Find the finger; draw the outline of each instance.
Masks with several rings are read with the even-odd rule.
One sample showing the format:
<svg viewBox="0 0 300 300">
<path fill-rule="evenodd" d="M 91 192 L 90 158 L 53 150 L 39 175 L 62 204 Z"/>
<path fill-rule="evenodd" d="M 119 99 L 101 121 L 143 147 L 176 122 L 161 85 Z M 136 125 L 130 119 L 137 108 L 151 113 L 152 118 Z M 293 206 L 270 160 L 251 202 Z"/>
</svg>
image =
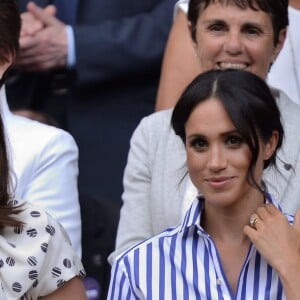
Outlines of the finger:
<svg viewBox="0 0 300 300">
<path fill-rule="evenodd" d="M 265 205 L 267 212 L 268 210 L 269 214 L 273 216 L 278 214 L 282 214 L 272 203 L 268 203 L 267 205 L 266 203 L 266 207 Z"/>
<path fill-rule="evenodd" d="M 48 14 L 54 16 L 56 15 L 57 11 L 56 7 L 53 5 L 49 5 L 43 10 Z"/>
<path fill-rule="evenodd" d="M 50 56 L 46 56 L 40 55 L 41 56 L 23 58 L 22 60 L 18 60 L 16 63 L 17 66 L 22 66 L 22 69 L 30 72 L 33 71 L 42 71 L 46 70 L 55 66 L 54 64 L 55 62 L 48 57 Z"/>
<path fill-rule="evenodd" d="M 35 34 L 35 33 L 43 28 L 43 23 L 39 20 L 38 20 L 29 12 L 25 12 L 21 14 L 22 25 L 21 28 L 21 36 L 26 34 L 31 35 Z"/>
<path fill-rule="evenodd" d="M 24 25 L 21 30 L 21 37 L 27 35 L 33 36 L 35 34 L 39 31 L 43 29 L 43 23 L 40 21 L 34 21 L 36 22 L 31 22 L 28 24 L 23 23 Z"/>
<path fill-rule="evenodd" d="M 19 41 L 20 47 L 20 51 L 19 55 L 22 56 L 27 50 L 36 46 L 37 44 L 36 38 L 31 36 L 26 36 L 28 35 L 21 37 L 20 37 Z"/>
<path fill-rule="evenodd" d="M 54 15 L 48 13 L 47 10 L 48 9 L 44 9 L 38 6 L 34 3 L 33 2 L 29 2 L 27 6 L 28 11 L 33 14 L 36 18 L 40 20 L 47 26 L 53 25 L 54 24 L 58 22 L 58 21 Z M 50 11 L 50 8 L 49 9 Z"/>
<path fill-rule="evenodd" d="M 260 207 L 257 210 L 257 214 L 261 220 L 266 220 L 269 216 L 270 218 L 270 215 L 267 209 L 266 210 L 266 205 L 264 205 Z"/>
</svg>

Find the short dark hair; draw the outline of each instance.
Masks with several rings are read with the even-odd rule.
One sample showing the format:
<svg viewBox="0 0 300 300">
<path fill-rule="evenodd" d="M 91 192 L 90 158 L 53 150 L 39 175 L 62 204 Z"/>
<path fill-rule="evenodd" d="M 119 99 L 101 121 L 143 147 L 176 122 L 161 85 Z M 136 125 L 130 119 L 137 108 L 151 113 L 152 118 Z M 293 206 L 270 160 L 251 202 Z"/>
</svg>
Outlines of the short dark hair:
<svg viewBox="0 0 300 300">
<path fill-rule="evenodd" d="M 175 132 L 182 140 L 185 143 L 186 138 L 185 125 L 195 107 L 199 104 L 211 98 L 216 98 L 220 100 L 229 117 L 240 134 L 249 147 L 252 154 L 252 158 L 249 166 L 248 177 L 249 182 L 261 190 L 254 178 L 254 171 L 259 152 L 259 139 L 266 143 L 271 138 L 273 131 L 277 131 L 279 136 L 277 146 L 274 152 L 270 158 L 264 162 L 264 168 L 271 166 L 276 167 L 276 157 L 278 150 L 282 144 L 284 132 L 281 120 L 280 112 L 271 91 L 266 82 L 254 74 L 247 71 L 237 70 L 211 70 L 197 76 L 188 86 L 183 93 L 176 105 L 172 114 L 171 123 Z"/>
<path fill-rule="evenodd" d="M 16 4 L 14 0 L 1 0 L 0 3 L 0 64 L 2 64 L 9 61 L 9 56 L 12 55 L 13 57 L 17 55 L 19 48 L 19 39 L 21 27 L 21 20 L 19 11 Z"/>
<path fill-rule="evenodd" d="M 197 22 L 202 11 L 206 8 L 212 3 L 231 4 L 243 9 L 249 8 L 255 11 L 261 10 L 267 13 L 270 17 L 272 22 L 274 33 L 274 45 L 277 45 L 279 38 L 279 34 L 281 30 L 287 27 L 289 22 L 288 17 L 288 0 L 190 0 L 189 5 L 187 17 L 191 25 L 190 27 L 192 39 L 196 42 L 196 30 Z"/>
</svg>

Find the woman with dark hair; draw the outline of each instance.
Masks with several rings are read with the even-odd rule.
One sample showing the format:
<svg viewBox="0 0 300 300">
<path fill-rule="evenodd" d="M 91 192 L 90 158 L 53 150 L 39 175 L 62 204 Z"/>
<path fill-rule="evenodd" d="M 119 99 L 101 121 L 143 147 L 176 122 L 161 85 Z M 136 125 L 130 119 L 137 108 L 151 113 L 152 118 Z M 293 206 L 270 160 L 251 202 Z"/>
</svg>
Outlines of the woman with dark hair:
<svg viewBox="0 0 300 300">
<path fill-rule="evenodd" d="M 110 262 L 119 254 L 133 245 L 160 232 L 168 227 L 178 225 L 197 192 L 189 177 L 181 181 L 182 176 L 186 171 L 186 160 L 184 148 L 170 125 L 172 109 L 155 113 L 143 119 L 135 130 L 131 140 L 127 163 L 124 174 L 123 206 L 121 210 L 115 250 L 110 257 Z M 284 44 L 288 22 L 288 0 L 190 0 L 188 15 L 190 27 L 191 42 L 199 73 L 214 69 L 225 70 L 229 68 L 240 69 L 251 72 L 265 80 L 270 68 Z M 286 212 L 293 214 L 300 205 L 299 197 L 300 193 L 300 152 L 299 123 L 300 107 L 279 90 L 271 89 L 274 95 L 281 114 L 285 132 L 285 138 L 282 148 L 279 153 L 278 168 L 281 172 L 276 172 L 270 167 L 264 173 L 264 180 L 270 192 L 274 194 Z M 171 87 L 177 89 L 177 82 L 175 78 L 171 83 Z"/>
<path fill-rule="evenodd" d="M 79 258 L 72 247 L 68 236 L 61 225 L 55 221 L 44 210 L 37 206 L 26 203 L 21 204 L 11 196 L 9 191 L 10 179 L 10 170 L 6 148 L 6 140 L 1 115 L 0 118 L 0 228 L 1 232 L 0 239 L 0 258 L 1 280 L 0 299 L 35 299 L 39 298 L 56 300 L 75 299 L 81 300 L 86 299 L 85 291 L 81 279 L 85 274 L 82 264 Z"/>
<path fill-rule="evenodd" d="M 109 299 L 259 299 L 300 299 L 300 255 L 299 251 L 300 211 L 295 218 L 284 214 L 275 198 L 266 189 L 262 177 L 263 169 L 276 166 L 276 157 L 282 143 L 284 133 L 280 118 L 280 113 L 270 90 L 263 80 L 250 72 L 234 70 L 225 71 L 209 71 L 198 76 L 187 88 L 175 106 L 172 117 L 172 125 L 176 133 L 182 140 L 186 150 L 188 170 L 191 179 L 199 192 L 199 196 L 195 198 L 187 212 L 183 221 L 178 227 L 170 228 L 132 248 L 119 257 L 114 265 L 110 288 Z"/>
<path fill-rule="evenodd" d="M 189 30 L 187 15 L 190 0 L 178 0 L 175 6 L 174 13 L 174 21 L 169 36 L 164 55 L 164 59 L 161 72 L 160 83 L 158 90 L 156 102 L 156 110 L 160 110 L 170 108 L 174 106 L 184 88 L 201 70 L 196 57 L 195 57 Z M 289 24 L 284 45 L 268 74 L 267 80 L 270 85 L 279 89 L 288 95 L 290 99 L 299 104 L 300 104 L 300 62 L 298 53 L 300 53 L 300 41 L 298 33 L 298 29 L 300 24 L 300 0 L 289 0 L 288 14 L 289 20 Z M 275 5 L 272 9 L 284 13 L 284 9 L 277 7 L 275 1 Z M 248 1 L 240 1 L 241 5 Z M 269 1 L 269 5 L 272 6 L 272 1 Z"/>
<path fill-rule="evenodd" d="M 7 156 L 6 141 L 1 115 L 0 117 L 0 228 L 1 232 L 0 239 L 0 258 L 1 280 L 0 299 L 36 299 L 42 297 L 45 299 L 65 300 L 66 299 L 86 299 L 85 291 L 80 278 L 84 276 L 85 273 L 81 262 L 71 245 L 70 241 L 62 226 L 53 219 L 44 210 L 39 207 L 26 203 L 21 204 L 11 196 L 9 191 L 10 179 L 10 169 Z"/>
<path fill-rule="evenodd" d="M 78 197 L 77 181 L 78 173 L 78 148 L 72 136 L 68 133 L 52 126 L 46 126 L 28 119 L 14 115 L 9 109 L 7 101 L 4 83 L 8 80 L 5 75 L 8 69 L 18 54 L 19 48 L 19 40 L 21 25 L 21 20 L 19 11 L 14 0 L 0 0 L 0 109 L 5 131 L 7 138 L 7 146 L 9 158 L 13 175 L 11 187 L 11 191 L 19 201 L 25 201 L 42 207 L 63 225 L 69 236 L 73 246 L 80 257 L 81 253 L 81 224 L 80 209 Z"/>
<path fill-rule="evenodd" d="M 1 232 L 0 237 L 0 258 L 1 280 L 0 299 L 36 299 L 40 297 L 44 299 L 62 300 L 69 299 L 86 299 L 85 291 L 81 279 L 85 274 L 82 264 L 79 258 L 72 247 L 68 236 L 61 225 L 52 219 L 42 208 L 26 203 L 21 204 L 16 200 L 13 199 L 9 192 L 10 178 L 9 165 L 6 148 L 5 137 L 2 120 L 0 115 L 0 228 Z"/>
<path fill-rule="evenodd" d="M 52 185 L 53 190 L 48 193 L 47 182 L 43 174 L 53 174 L 61 169 L 56 162 L 57 156 L 62 155 L 61 148 L 57 146 L 55 134 L 51 129 L 44 128 L 19 119 L 16 121 L 7 109 L 4 97 L 3 78 L 4 74 L 18 52 L 18 42 L 21 20 L 15 2 L 11 0 L 0 0 L 0 90 L 1 111 L 0 118 L 0 231 L 0 268 L 1 272 L 0 281 L 0 299 L 25 299 L 82 300 L 87 299 L 84 287 L 81 279 L 85 274 L 81 261 L 72 246 L 69 237 L 61 225 L 39 206 L 30 204 L 29 202 L 38 202 L 55 210 L 56 206 L 51 200 L 50 194 L 53 195 L 58 188 Z M 35 133 L 38 133 L 40 139 L 44 134 L 48 135 L 44 141 L 36 141 L 34 145 L 30 144 L 30 137 L 36 137 Z M 63 153 L 64 158 L 58 162 L 63 165 L 64 171 L 69 172 L 67 153 Z M 19 195 L 22 189 L 27 191 L 26 199 L 16 199 L 14 194 Z M 15 165 L 17 165 L 23 176 L 17 177 L 17 182 L 15 186 Z M 26 147 L 30 148 L 29 152 L 35 157 L 30 162 L 26 161 L 28 153 Z M 67 202 L 59 203 L 62 199 L 55 197 L 58 206 L 62 205 L 66 211 Z M 68 136 L 63 134 L 65 145 L 69 145 Z M 48 160 L 41 149 L 37 150 L 42 145 L 47 152 Z M 72 210 L 77 208 L 76 197 L 72 201 L 73 206 Z M 13 146 L 9 148 L 6 143 L 8 140 L 13 142 Z M 56 211 L 64 221 L 64 212 Z M 43 196 L 35 198 L 38 189 Z M 16 144 L 21 145 L 20 151 L 16 151 Z M 51 150 L 55 145 L 55 155 Z M 80 223 L 80 219 L 71 222 Z M 80 244 L 75 247 L 80 251 Z M 7 158 L 9 153 L 11 161 Z M 57 170 L 51 170 L 57 166 Z M 29 196 L 28 202 L 24 202 Z M 20 164 L 18 159 L 23 160 Z M 38 184 L 34 183 L 37 178 Z M 23 152 L 20 156 L 16 154 Z M 76 235 L 81 237 L 77 231 Z M 17 188 L 18 192 L 14 193 Z M 19 132 L 15 132 L 16 128 Z"/>
</svg>

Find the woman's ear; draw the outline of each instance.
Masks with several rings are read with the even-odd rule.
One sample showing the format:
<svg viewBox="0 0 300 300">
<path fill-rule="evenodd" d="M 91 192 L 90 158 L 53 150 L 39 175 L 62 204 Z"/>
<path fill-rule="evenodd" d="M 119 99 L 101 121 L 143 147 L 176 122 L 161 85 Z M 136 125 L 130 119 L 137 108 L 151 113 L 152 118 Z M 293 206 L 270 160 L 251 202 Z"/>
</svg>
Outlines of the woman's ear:
<svg viewBox="0 0 300 300">
<path fill-rule="evenodd" d="M 289 29 L 285 28 L 281 30 L 280 30 L 278 38 L 278 42 L 277 43 L 274 47 L 272 55 L 272 63 L 274 63 L 276 59 L 283 47 L 285 40 L 286 40 L 287 32 L 287 30 Z"/>
<path fill-rule="evenodd" d="M 271 138 L 269 140 L 265 145 L 264 150 L 264 160 L 268 160 L 273 154 L 277 147 L 278 142 L 279 138 L 279 134 L 278 131 L 273 131 L 272 134 Z"/>
</svg>

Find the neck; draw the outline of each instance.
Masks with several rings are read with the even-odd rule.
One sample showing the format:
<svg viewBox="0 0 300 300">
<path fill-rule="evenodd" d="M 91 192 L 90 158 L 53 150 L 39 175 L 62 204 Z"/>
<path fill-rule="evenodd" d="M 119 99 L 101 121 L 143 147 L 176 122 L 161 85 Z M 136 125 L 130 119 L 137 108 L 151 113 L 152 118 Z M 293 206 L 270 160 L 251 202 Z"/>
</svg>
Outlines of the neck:
<svg viewBox="0 0 300 300">
<path fill-rule="evenodd" d="M 290 0 L 289 2 L 289 6 L 290 6 L 296 9 L 300 10 L 300 0 Z"/>
<path fill-rule="evenodd" d="M 212 206 L 207 203 L 204 204 L 204 208 L 202 216 L 201 225 L 212 238 L 216 241 L 229 241 L 238 243 L 243 242 L 247 239 L 244 233 L 243 229 L 245 225 L 249 224 L 249 219 L 252 214 L 257 211 L 257 208 L 261 206 L 264 201 L 264 197 L 258 191 L 256 197 L 247 198 L 247 201 L 243 201 L 235 206 L 226 207 L 226 208 L 219 207 L 217 208 Z"/>
</svg>

